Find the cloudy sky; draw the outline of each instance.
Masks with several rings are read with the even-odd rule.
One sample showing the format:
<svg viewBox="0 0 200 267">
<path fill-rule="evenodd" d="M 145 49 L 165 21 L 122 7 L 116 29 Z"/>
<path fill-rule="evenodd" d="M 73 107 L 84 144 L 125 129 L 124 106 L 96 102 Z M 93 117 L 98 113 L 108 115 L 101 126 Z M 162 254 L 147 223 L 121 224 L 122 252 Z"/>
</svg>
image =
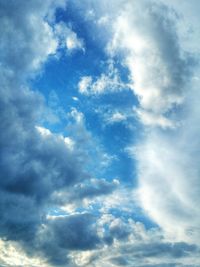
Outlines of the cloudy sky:
<svg viewBox="0 0 200 267">
<path fill-rule="evenodd" d="M 200 267 L 200 71 L 199 61 L 200 57 L 200 0 L 44 0 L 0 0 L 0 187 L 0 267 L 7 267 L 112 267 L 116 266 L 139 267 Z"/>
</svg>

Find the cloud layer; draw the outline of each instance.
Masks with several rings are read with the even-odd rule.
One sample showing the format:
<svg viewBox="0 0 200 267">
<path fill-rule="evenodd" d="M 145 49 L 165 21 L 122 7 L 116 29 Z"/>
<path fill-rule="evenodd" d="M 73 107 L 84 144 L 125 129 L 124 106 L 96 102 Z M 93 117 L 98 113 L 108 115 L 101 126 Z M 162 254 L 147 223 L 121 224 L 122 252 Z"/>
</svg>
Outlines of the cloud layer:
<svg viewBox="0 0 200 267">
<path fill-rule="evenodd" d="M 138 106 L 131 110 L 143 125 L 144 135 L 132 149 L 131 143 L 127 151 L 131 151 L 137 163 L 138 189 L 134 189 L 122 184 L 120 178 L 108 179 L 100 177 L 100 168 L 106 169 L 112 159 L 104 150 L 88 129 L 84 114 L 74 107 L 65 115 L 67 127 L 66 134 L 56 133 L 50 129 L 46 128 L 48 112 L 57 113 L 45 104 L 45 97 L 30 86 L 30 80 L 41 74 L 45 64 L 52 60 L 59 61 L 59 57 L 68 52 L 79 50 L 86 51 L 87 46 L 69 24 L 57 20 L 57 11 L 67 7 L 64 0 L 56 1 L 7 1 L 0 0 L 0 22 L 1 26 L 0 65 L 0 200 L 0 265 L 5 266 L 108 266 L 199 266 L 199 225 L 200 221 L 199 212 L 199 142 L 197 137 L 199 133 L 198 82 L 198 67 L 194 63 L 198 57 L 196 49 L 187 51 L 186 41 L 182 48 L 181 22 L 177 11 L 159 1 L 111 1 L 112 14 L 105 10 L 106 5 L 104 1 L 96 3 L 96 30 L 109 24 L 108 35 L 108 43 L 104 50 L 107 54 L 109 66 L 98 78 L 80 75 L 79 93 L 88 96 L 121 91 L 128 88 L 132 90 L 138 100 Z M 109 125 L 125 120 L 133 114 L 125 114 L 117 110 L 103 116 Z M 117 58 L 130 74 L 127 83 L 121 81 L 119 70 L 115 68 L 113 61 Z M 156 225 L 151 228 L 146 221 L 140 223 L 134 216 L 139 206 Z M 91 4 L 87 0 L 84 6 L 84 14 L 95 15 L 91 10 Z"/>
</svg>

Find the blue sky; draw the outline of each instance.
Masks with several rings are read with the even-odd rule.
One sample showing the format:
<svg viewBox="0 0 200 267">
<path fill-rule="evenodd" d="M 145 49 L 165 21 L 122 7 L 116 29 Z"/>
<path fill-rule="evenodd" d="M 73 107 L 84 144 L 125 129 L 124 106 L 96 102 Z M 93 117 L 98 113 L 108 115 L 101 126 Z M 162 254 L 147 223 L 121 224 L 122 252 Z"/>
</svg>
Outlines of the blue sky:
<svg viewBox="0 0 200 267">
<path fill-rule="evenodd" d="M 200 267 L 200 216 L 199 204 L 200 198 L 199 156 L 200 144 L 198 136 L 200 132 L 199 123 L 200 114 L 199 105 L 199 18 L 200 4 L 198 0 L 118 0 L 114 1 L 94 0 L 77 1 L 67 0 L 48 0 L 12 1 L 0 0 L 1 43 L 0 48 L 0 116 L 1 120 L 0 143 L 0 266 L 61 267 L 67 266 L 72 267 L 84 266 L 95 267 L 133 266 L 138 267 Z"/>
</svg>

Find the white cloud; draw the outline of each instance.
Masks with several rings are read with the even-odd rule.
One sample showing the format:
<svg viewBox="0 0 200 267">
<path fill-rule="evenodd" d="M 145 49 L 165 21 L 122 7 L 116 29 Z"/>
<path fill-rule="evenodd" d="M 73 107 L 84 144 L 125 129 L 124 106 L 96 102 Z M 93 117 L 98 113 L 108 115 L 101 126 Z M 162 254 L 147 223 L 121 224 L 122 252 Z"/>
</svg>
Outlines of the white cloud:
<svg viewBox="0 0 200 267">
<path fill-rule="evenodd" d="M 81 94 L 86 94 L 86 95 L 88 94 L 88 90 L 92 83 L 92 77 L 90 76 L 83 76 L 80 81 L 78 85 L 79 91 Z"/>
<path fill-rule="evenodd" d="M 83 125 L 84 123 L 84 117 L 83 113 L 79 111 L 75 108 L 72 108 L 70 113 L 67 115 L 72 118 L 73 118 L 76 124 L 79 125 Z"/>
<path fill-rule="evenodd" d="M 80 100 L 78 98 L 74 96 L 75 97 L 72 97 L 73 100 L 77 102 Z"/>
<path fill-rule="evenodd" d="M 182 104 L 184 97 L 184 88 L 190 66 L 187 56 L 181 50 L 176 32 L 176 24 L 175 13 L 163 5 L 146 1 L 134 1 L 134 4 L 128 1 L 125 5 L 120 14 L 113 25 L 114 36 L 108 47 L 108 52 L 112 55 L 121 51 L 124 53 L 124 61 L 130 72 L 130 76 L 132 83 L 132 89 L 138 98 L 142 108 L 147 112 L 163 115 L 174 106 Z M 157 120 L 160 120 L 159 115 Z"/>
<path fill-rule="evenodd" d="M 138 199 L 146 212 L 165 232 L 157 229 L 146 230 L 143 224 L 126 217 L 127 213 L 132 215 L 136 207 L 130 189 L 122 188 L 112 192 L 113 188 L 120 186 L 118 179 L 108 182 L 103 179 L 92 179 L 88 173 L 89 160 L 93 162 L 92 170 L 98 168 L 98 162 L 106 164 L 110 157 L 101 151 L 86 128 L 84 114 L 74 108 L 68 115 L 69 124 L 67 129 L 75 138 L 54 135 L 49 129 L 34 125 L 38 123 L 38 111 L 41 99 L 36 93 L 20 87 L 18 74 L 37 70 L 47 58 L 55 53 L 60 41 L 54 34 L 52 27 L 45 20 L 47 11 L 53 5 L 53 1 L 36 1 L 22 2 L 21 9 L 26 16 L 15 16 L 15 1 L 12 1 L 13 16 L 1 18 L 6 34 L 1 50 L 3 57 L 3 66 L 8 76 L 1 75 L 1 107 L 2 129 L 1 133 L 2 173 L 7 179 L 2 180 L 0 197 L 1 221 L 1 236 L 8 239 L 20 240 L 29 254 L 40 253 L 51 261 L 52 266 L 64 265 L 113 266 L 119 265 L 140 266 L 195 266 L 200 264 L 197 247 L 186 243 L 168 243 L 175 240 L 199 243 L 200 212 L 199 207 L 200 186 L 199 175 L 200 171 L 199 162 L 200 143 L 198 137 L 200 133 L 199 84 L 194 78 L 188 94 L 184 92 L 186 88 L 183 82 L 185 76 L 184 61 L 180 56 L 169 14 L 165 8 L 161 9 L 156 5 L 140 5 L 140 1 L 135 1 L 136 6 L 129 5 L 120 15 L 116 23 L 119 27 L 115 32 L 115 37 L 111 47 L 114 51 L 119 44 L 119 50 L 123 50 L 126 65 L 131 73 L 132 88 L 139 98 L 140 107 L 137 111 L 144 124 L 159 125 L 165 128 L 170 128 L 172 122 L 167 119 L 166 113 L 175 105 L 180 104 L 185 96 L 185 110 L 177 114 L 178 118 L 184 119 L 183 124 L 175 130 L 149 129 L 140 144 L 135 148 L 134 155 L 138 162 Z M 46 221 L 42 221 L 55 193 L 58 197 L 56 204 L 70 199 L 61 199 L 72 189 L 82 189 L 73 191 L 84 198 L 98 194 L 93 203 L 99 205 L 99 213 L 89 227 L 88 222 L 89 216 L 81 212 L 70 216 L 61 216 L 45 225 Z M 43 266 L 39 258 L 28 259 L 14 243 L 1 241 L 0 265 Z M 120 82 L 117 71 L 103 74 L 94 81 L 90 77 L 89 87 L 83 83 L 82 90 L 88 93 L 97 94 L 103 93 L 107 90 L 118 90 Z M 112 114 L 112 120 L 118 121 L 123 119 L 123 114 L 117 112 Z M 27 7 L 33 9 L 33 19 L 26 12 Z M 15 33 L 16 22 L 20 25 L 19 32 Z M 112 209 L 117 210 L 116 217 L 110 214 Z M 102 198 L 106 190 L 113 193 Z M 91 235 L 96 226 L 98 231 Z M 66 35 L 63 44 L 66 46 Z M 188 82 L 190 78 L 189 72 L 187 76 Z M 200 76 L 197 69 L 196 77 Z M 78 150 L 74 150 L 76 143 Z M 166 232 L 172 235 L 167 237 Z M 1 1 L 1 6 L 6 1 Z M 92 204 L 89 200 L 86 204 Z"/>
<path fill-rule="evenodd" d="M 41 4 L 39 12 L 37 8 L 38 1 L 32 2 L 30 4 L 19 2 L 13 3 L 14 8 L 19 11 L 11 14 L 6 13 L 2 14 L 0 20 L 2 26 L 1 37 L 2 35 L 1 51 L 3 51 L 1 61 L 4 66 L 14 75 L 26 76 L 27 72 L 32 71 L 37 71 L 50 55 L 55 55 L 58 45 L 58 41 L 54 34 L 52 27 L 49 25 L 54 23 L 54 18 L 49 14 L 53 14 L 56 7 L 63 6 L 65 1 L 59 1 L 55 4 L 52 0 L 48 0 Z M 1 10 L 10 9 L 6 4 L 1 2 Z M 43 20 L 44 16 L 46 16 L 46 20 Z M 15 40 L 13 42 L 9 40 Z"/>
<path fill-rule="evenodd" d="M 113 113 L 109 120 L 110 123 L 122 122 L 122 121 L 126 120 L 126 116 L 123 114 L 119 112 L 114 112 L 116 113 Z"/>
<path fill-rule="evenodd" d="M 42 136 L 46 137 L 52 135 L 51 131 L 49 129 L 39 126 L 37 126 L 35 127 Z"/>
<path fill-rule="evenodd" d="M 136 157 L 138 160 L 139 191 L 139 198 L 143 207 L 149 216 L 159 224 L 164 230 L 172 235 L 177 240 L 187 240 L 198 242 L 198 238 L 200 230 L 199 225 L 200 219 L 199 214 L 200 212 L 198 203 L 200 193 L 198 188 L 200 183 L 198 173 L 199 171 L 198 162 L 193 158 L 197 156 L 194 148 L 189 148 L 188 150 L 187 144 L 184 144 L 183 136 L 185 133 L 184 128 L 182 128 L 183 134 L 174 134 L 169 137 L 165 134 L 159 133 L 148 136 L 146 142 L 136 151 Z"/>
<path fill-rule="evenodd" d="M 14 242 L 7 242 L 0 239 L 0 247 L 1 251 L 0 256 L 0 262 L 1 266 L 17 266 L 24 267 L 28 266 L 32 267 L 37 266 L 45 267 L 49 267 L 49 264 L 45 263 L 45 262 L 42 258 L 38 257 L 28 257 L 23 251 L 23 250 L 18 243 Z"/>
<path fill-rule="evenodd" d="M 81 94 L 90 95 L 99 95 L 104 94 L 108 92 L 115 92 L 126 88 L 129 89 L 129 85 L 124 83 L 125 82 L 121 81 L 120 75 L 118 69 L 114 67 L 114 61 L 110 60 L 106 69 L 105 73 L 103 73 L 98 77 L 94 79 L 93 78 L 92 76 L 85 76 L 81 77 L 80 81 L 78 84 L 79 91 Z"/>
<path fill-rule="evenodd" d="M 44 127 L 39 126 L 35 126 L 36 130 L 40 133 L 42 137 L 47 138 L 53 138 L 64 143 L 68 149 L 72 151 L 73 150 L 75 145 L 75 141 L 73 140 L 72 139 L 72 138 L 64 136 L 60 134 L 55 134 L 53 133 L 48 129 Z"/>
<path fill-rule="evenodd" d="M 152 126 L 158 126 L 163 128 L 164 129 L 168 128 L 172 128 L 172 129 L 176 127 L 176 123 L 162 115 L 151 112 L 141 109 L 135 109 L 133 110 L 137 112 L 136 113 L 141 122 L 145 125 Z M 177 125 L 178 127 L 178 124 Z"/>
<path fill-rule="evenodd" d="M 137 163 L 138 188 L 140 203 L 147 215 L 176 240 L 183 240 L 198 243 L 200 231 L 199 190 L 200 186 L 198 153 L 200 146 L 198 138 L 200 132 L 199 125 L 200 112 L 198 103 L 199 95 L 199 87 L 198 80 L 194 79 L 192 72 L 194 72 L 194 77 L 199 77 L 199 71 L 194 62 L 199 60 L 199 49 L 197 45 L 199 38 L 199 23 L 197 12 L 199 5 L 198 1 L 182 1 L 183 5 L 176 1 L 122 1 L 112 2 L 113 6 L 112 12 L 113 16 L 112 25 L 113 37 L 106 49 L 111 57 L 120 55 L 128 69 L 130 73 L 130 81 L 132 90 L 139 100 L 139 106 L 135 111 L 144 126 L 143 136 L 134 149 L 134 159 Z"/>
<path fill-rule="evenodd" d="M 135 266 L 139 267 L 150 266 L 175 266 L 179 267 L 188 266 L 198 266 L 199 262 L 198 257 L 198 250 L 195 246 L 184 243 L 171 243 L 163 237 L 163 233 L 156 228 L 148 230 L 142 223 L 129 219 L 127 221 L 121 218 L 118 218 L 110 214 L 103 214 L 97 222 L 99 236 L 103 239 L 103 238 L 107 239 L 111 238 L 111 243 L 106 244 L 100 249 L 96 249 L 89 252 L 73 252 L 70 254 L 74 261 L 79 266 L 97 266 L 95 267 L 106 266 L 110 267 L 119 266 Z"/>
<path fill-rule="evenodd" d="M 57 35 L 60 42 L 60 46 L 63 48 L 66 48 L 68 52 L 71 52 L 75 50 L 82 50 L 84 53 L 85 49 L 84 42 L 81 38 L 78 38 L 77 34 L 69 27 L 65 24 L 62 22 L 61 22 L 55 25 L 55 34 Z"/>
<path fill-rule="evenodd" d="M 71 32 L 70 37 L 69 35 L 66 39 L 66 46 L 68 50 L 72 50 L 79 49 L 84 50 L 83 40 L 82 42 L 82 40 L 77 38 L 77 35 L 73 32 Z"/>
</svg>

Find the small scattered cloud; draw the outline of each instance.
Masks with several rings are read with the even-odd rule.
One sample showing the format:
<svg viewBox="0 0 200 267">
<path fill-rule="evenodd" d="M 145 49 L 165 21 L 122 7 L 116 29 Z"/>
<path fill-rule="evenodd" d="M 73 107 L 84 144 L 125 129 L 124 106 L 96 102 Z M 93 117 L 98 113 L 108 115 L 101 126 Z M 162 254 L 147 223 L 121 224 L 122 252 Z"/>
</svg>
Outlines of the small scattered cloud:
<svg viewBox="0 0 200 267">
<path fill-rule="evenodd" d="M 110 124 L 122 122 L 126 120 L 127 119 L 126 115 L 123 114 L 119 112 L 116 112 L 112 114 L 110 118 L 108 118 L 108 123 Z"/>
<path fill-rule="evenodd" d="M 92 77 L 90 76 L 83 76 L 79 82 L 78 86 L 79 92 L 82 94 L 86 94 L 86 96 L 89 92 L 88 91 L 90 87 L 92 84 Z"/>
<path fill-rule="evenodd" d="M 125 88 L 129 90 L 129 85 L 125 83 L 121 80 L 120 75 L 118 69 L 114 67 L 114 63 L 111 59 L 108 63 L 108 65 L 107 69 L 105 73 L 103 73 L 98 77 L 93 78 L 92 76 L 85 76 L 81 77 L 80 82 L 79 80 L 78 87 L 79 93 L 86 95 L 96 95 L 96 96 L 108 93 L 109 92 L 115 92 L 120 91 Z"/>
<path fill-rule="evenodd" d="M 65 48 L 68 52 L 76 51 L 77 50 L 83 50 L 81 51 L 85 52 L 85 47 L 83 39 L 79 38 L 78 37 L 76 33 L 68 26 L 63 22 L 58 23 L 60 24 L 57 23 L 54 28 L 55 33 L 58 38 L 60 45 L 61 48 Z"/>
</svg>

